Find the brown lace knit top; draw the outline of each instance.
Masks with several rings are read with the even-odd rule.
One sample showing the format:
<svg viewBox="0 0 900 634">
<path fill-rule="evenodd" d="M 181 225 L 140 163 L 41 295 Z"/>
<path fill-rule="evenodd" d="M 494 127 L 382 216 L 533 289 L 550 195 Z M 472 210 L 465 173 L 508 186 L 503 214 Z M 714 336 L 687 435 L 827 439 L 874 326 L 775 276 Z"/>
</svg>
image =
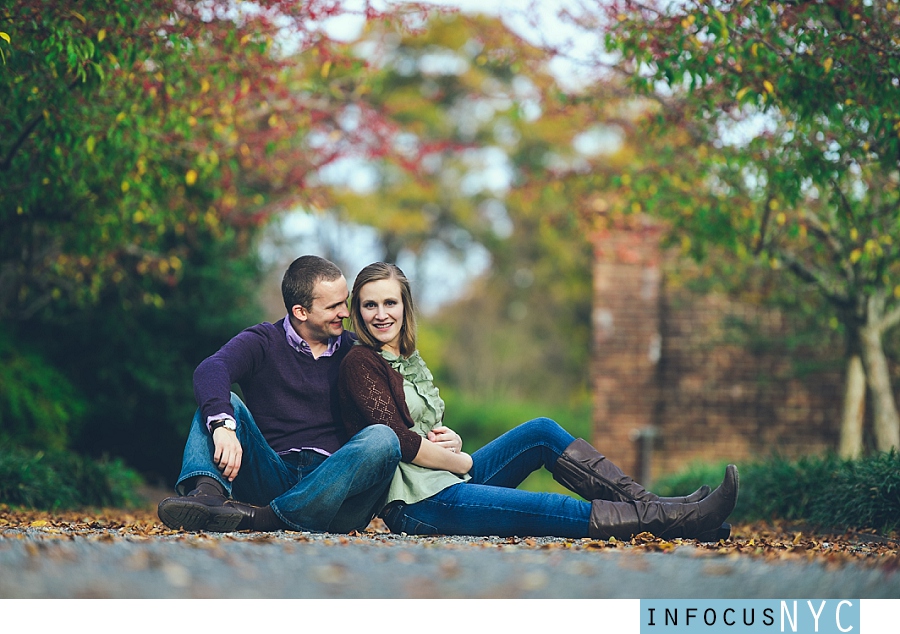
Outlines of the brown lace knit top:
<svg viewBox="0 0 900 634">
<path fill-rule="evenodd" d="M 354 345 L 347 354 L 340 367 L 338 384 L 343 422 L 350 438 L 365 427 L 374 424 L 384 424 L 392 428 L 399 439 L 402 461 L 410 464 L 417 454 L 423 438 L 413 430 L 414 422 L 406 404 L 403 376 L 391 367 L 388 361 L 376 351 L 363 345 Z"/>
</svg>

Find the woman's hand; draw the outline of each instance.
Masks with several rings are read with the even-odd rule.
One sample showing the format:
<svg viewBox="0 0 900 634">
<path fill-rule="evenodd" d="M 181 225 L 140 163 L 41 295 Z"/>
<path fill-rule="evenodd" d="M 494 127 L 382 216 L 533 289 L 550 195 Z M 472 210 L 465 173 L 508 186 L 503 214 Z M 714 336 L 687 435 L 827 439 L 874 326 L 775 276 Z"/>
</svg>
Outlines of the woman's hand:
<svg viewBox="0 0 900 634">
<path fill-rule="evenodd" d="M 242 447 L 234 432 L 223 427 L 219 427 L 213 431 L 213 439 L 215 447 L 213 461 L 229 481 L 233 481 L 237 476 L 241 466 L 242 454 Z"/>
<path fill-rule="evenodd" d="M 428 432 L 427 439 L 438 446 L 449 450 L 454 453 L 460 453 L 462 448 L 462 439 L 456 432 L 442 425 L 438 425 Z"/>
</svg>

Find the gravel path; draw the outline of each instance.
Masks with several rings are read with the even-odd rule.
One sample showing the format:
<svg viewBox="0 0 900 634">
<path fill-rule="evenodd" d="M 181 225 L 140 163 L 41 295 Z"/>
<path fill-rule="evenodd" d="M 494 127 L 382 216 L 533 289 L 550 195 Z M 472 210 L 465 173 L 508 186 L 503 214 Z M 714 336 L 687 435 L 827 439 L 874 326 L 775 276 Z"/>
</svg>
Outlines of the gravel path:
<svg viewBox="0 0 900 634">
<path fill-rule="evenodd" d="M 691 542 L 676 543 L 658 552 L 590 540 L 478 538 L 419 538 L 369 532 L 354 536 L 289 532 L 261 533 L 136 535 L 124 529 L 100 529 L 75 534 L 45 526 L 0 528 L 0 598 L 393 598 L 900 598 L 900 573 L 892 567 L 798 559 L 767 560 L 728 553 L 728 549 L 701 549 Z"/>
</svg>

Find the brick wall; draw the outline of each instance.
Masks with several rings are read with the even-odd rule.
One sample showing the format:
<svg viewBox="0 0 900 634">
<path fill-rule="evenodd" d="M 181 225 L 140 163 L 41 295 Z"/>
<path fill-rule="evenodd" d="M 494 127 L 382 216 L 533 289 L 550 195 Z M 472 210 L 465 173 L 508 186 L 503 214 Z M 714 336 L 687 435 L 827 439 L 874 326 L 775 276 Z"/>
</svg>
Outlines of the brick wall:
<svg viewBox="0 0 900 634">
<path fill-rule="evenodd" d="M 592 373 L 595 395 L 593 444 L 628 472 L 647 482 L 661 475 L 676 472 L 695 461 L 740 461 L 767 456 L 775 451 L 790 457 L 837 448 L 843 379 L 840 367 L 800 373 L 793 362 L 800 355 L 821 355 L 817 350 L 787 352 L 753 344 L 756 340 L 772 341 L 790 334 L 791 322 L 779 311 L 733 302 L 722 296 L 696 294 L 667 285 L 667 264 L 660 254 L 660 232 L 650 224 L 638 221 L 595 240 L 593 331 L 594 349 Z"/>
</svg>

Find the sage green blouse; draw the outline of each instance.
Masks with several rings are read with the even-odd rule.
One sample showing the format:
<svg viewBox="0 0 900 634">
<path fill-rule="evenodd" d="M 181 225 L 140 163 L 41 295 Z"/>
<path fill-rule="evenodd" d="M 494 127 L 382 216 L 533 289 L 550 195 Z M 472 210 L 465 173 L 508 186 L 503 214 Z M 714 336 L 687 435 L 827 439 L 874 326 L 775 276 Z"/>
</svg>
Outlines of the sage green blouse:
<svg viewBox="0 0 900 634">
<path fill-rule="evenodd" d="M 379 353 L 404 377 L 404 392 L 407 406 L 414 422 L 412 430 L 425 438 L 428 432 L 442 423 L 445 405 L 439 394 L 439 390 L 433 383 L 433 376 L 418 351 L 405 358 L 383 350 Z M 428 468 L 409 463 L 401 462 L 398 466 L 385 498 L 384 505 L 397 500 L 410 504 L 423 500 L 450 486 L 469 480 L 470 475 L 460 476 L 448 471 Z"/>
</svg>

